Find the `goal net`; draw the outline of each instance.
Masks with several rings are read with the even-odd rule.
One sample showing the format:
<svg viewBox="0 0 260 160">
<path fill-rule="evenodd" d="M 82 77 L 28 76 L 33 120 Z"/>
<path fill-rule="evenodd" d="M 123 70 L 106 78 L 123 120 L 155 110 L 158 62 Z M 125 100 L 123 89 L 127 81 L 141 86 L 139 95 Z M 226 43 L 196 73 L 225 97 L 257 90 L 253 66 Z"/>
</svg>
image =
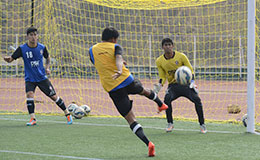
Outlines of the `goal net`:
<svg viewBox="0 0 260 160">
<path fill-rule="evenodd" d="M 26 42 L 25 29 L 32 25 L 39 29 L 39 42 L 45 44 L 51 56 L 51 73 L 49 77 L 58 95 L 63 98 L 67 106 L 74 101 L 79 105 L 86 104 L 92 108 L 91 114 L 99 116 L 115 116 L 119 115 L 107 93 L 103 90 L 96 72 L 89 59 L 88 48 L 101 41 L 101 33 L 105 26 L 112 26 L 119 30 L 120 34 L 118 43 L 124 48 L 124 57 L 133 76 L 141 80 L 145 88 L 152 88 L 154 83 L 158 82 L 158 74 L 155 62 L 156 58 L 162 54 L 161 40 L 166 37 L 172 38 L 174 42 L 174 50 L 185 53 L 189 59 L 195 71 L 195 81 L 198 86 L 206 120 L 229 121 L 240 121 L 242 116 L 247 112 L 247 30 L 247 0 L 192 0 L 188 1 L 178 0 L 133 0 L 129 1 L 123 0 L 114 1 L 110 0 L 25 0 L 1 0 L 1 22 L 0 43 L 2 56 L 11 55 L 18 46 Z M 1 59 L 0 74 L 0 110 L 11 112 L 27 112 L 24 82 L 23 61 L 20 59 L 8 64 Z M 162 117 L 164 113 L 156 114 L 157 105 L 143 96 L 130 96 L 134 101 L 134 110 L 137 116 Z M 193 103 L 183 97 L 172 102 L 174 118 L 196 119 L 197 117 Z M 60 113 L 59 108 L 37 88 L 35 94 L 36 112 L 45 113 Z M 256 60 L 256 115 L 256 122 L 260 124 L 259 79 L 259 38 L 257 36 Z M 232 104 L 241 106 L 241 112 L 237 114 L 228 114 L 227 106 Z M 163 99 L 167 86 L 166 84 L 158 96 Z M 259 0 L 257 0 L 257 13 L 259 13 Z M 256 22 L 259 27 L 259 15 Z"/>
</svg>

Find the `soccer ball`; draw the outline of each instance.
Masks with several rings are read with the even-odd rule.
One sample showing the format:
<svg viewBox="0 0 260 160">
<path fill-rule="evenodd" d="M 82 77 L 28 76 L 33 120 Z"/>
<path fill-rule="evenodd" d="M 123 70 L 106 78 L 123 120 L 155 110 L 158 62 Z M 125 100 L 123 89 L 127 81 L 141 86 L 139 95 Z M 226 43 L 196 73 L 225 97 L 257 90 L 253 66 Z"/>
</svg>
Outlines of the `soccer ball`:
<svg viewBox="0 0 260 160">
<path fill-rule="evenodd" d="M 178 84 L 185 85 L 191 84 L 190 83 L 192 79 L 192 73 L 190 69 L 186 66 L 182 66 L 178 68 L 175 73 L 175 78 Z"/>
<path fill-rule="evenodd" d="M 85 112 L 86 116 L 87 115 L 90 113 L 91 109 L 88 105 L 84 105 L 80 106 Z"/>
<path fill-rule="evenodd" d="M 78 105 L 74 103 L 70 104 L 68 107 L 68 111 L 71 113 L 73 113 L 74 109 L 78 107 Z"/>
<path fill-rule="evenodd" d="M 79 107 L 77 107 L 73 110 L 73 114 L 72 114 L 76 119 L 80 119 L 85 116 L 85 110 L 84 112 L 83 108 Z"/>
<path fill-rule="evenodd" d="M 248 117 L 246 113 L 244 116 L 243 114 L 242 121 L 244 126 L 247 127 L 247 121 Z"/>
</svg>

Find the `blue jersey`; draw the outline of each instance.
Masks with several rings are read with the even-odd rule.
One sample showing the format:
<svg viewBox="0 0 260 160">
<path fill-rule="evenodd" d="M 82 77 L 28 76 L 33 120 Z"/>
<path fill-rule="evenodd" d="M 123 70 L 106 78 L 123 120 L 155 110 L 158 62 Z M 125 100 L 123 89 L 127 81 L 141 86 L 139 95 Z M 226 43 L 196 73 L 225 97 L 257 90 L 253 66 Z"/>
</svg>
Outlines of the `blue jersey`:
<svg viewBox="0 0 260 160">
<path fill-rule="evenodd" d="M 43 56 L 46 58 L 48 58 L 48 52 L 46 48 L 43 44 L 39 43 L 37 43 L 37 47 L 33 48 L 30 48 L 26 42 L 26 44 L 20 45 L 17 49 L 12 56 L 13 59 L 16 59 L 22 56 L 24 63 L 25 81 L 34 82 L 39 82 L 44 80 L 47 79 L 46 72 L 45 74 L 45 69 L 43 65 Z"/>
</svg>

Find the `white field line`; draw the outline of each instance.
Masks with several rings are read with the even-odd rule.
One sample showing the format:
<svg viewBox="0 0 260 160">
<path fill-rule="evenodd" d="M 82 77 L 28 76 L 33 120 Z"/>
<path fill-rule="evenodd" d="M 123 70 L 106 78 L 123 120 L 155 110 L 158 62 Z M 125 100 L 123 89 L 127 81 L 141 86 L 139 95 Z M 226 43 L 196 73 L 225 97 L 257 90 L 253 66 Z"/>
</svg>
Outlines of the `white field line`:
<svg viewBox="0 0 260 160">
<path fill-rule="evenodd" d="M 57 157 L 62 158 L 73 159 L 77 159 L 92 160 L 104 160 L 102 159 L 91 158 L 83 157 L 67 156 L 60 155 L 46 154 L 45 154 L 30 152 L 24 152 L 16 151 L 4 150 L 0 150 L 0 153 L 11 153 L 18 154 L 33 155 L 37 156 L 50 157 Z"/>
<path fill-rule="evenodd" d="M 77 122 L 73 122 L 73 125 L 79 125 L 96 126 L 100 126 L 105 127 L 103 126 L 112 127 L 125 127 L 129 128 L 129 125 L 125 125 L 109 124 L 103 124 L 87 123 Z M 213 133 L 219 133 L 224 134 L 222 133 L 229 134 L 242 134 L 246 132 L 240 132 L 224 131 L 220 131 L 208 130 L 208 132 Z M 8 118 L 4 118 L 0 117 L 0 120 L 8 120 L 19 121 L 23 121 L 27 122 L 29 120 L 27 119 L 20 119 Z M 41 120 L 37 122 L 54 123 L 58 123 L 63 124 L 67 122 L 63 121 L 55 121 L 45 120 Z M 179 131 L 197 132 L 200 130 L 198 129 L 199 130 L 191 129 L 178 129 L 174 128 L 174 130 Z M 165 130 L 165 128 L 149 126 L 142 126 L 143 128 L 156 129 L 161 130 Z"/>
</svg>

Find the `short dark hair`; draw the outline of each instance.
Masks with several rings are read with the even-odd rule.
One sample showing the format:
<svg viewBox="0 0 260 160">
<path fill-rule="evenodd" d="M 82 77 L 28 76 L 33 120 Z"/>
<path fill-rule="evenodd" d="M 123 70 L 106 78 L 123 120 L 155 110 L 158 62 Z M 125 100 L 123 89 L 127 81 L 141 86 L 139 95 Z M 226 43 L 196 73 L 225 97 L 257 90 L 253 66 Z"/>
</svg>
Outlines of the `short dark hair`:
<svg viewBox="0 0 260 160">
<path fill-rule="evenodd" d="M 111 27 L 107 27 L 103 30 L 102 35 L 102 40 L 107 41 L 113 38 L 117 39 L 119 37 L 119 33 L 115 28 Z"/>
<path fill-rule="evenodd" d="M 26 32 L 27 34 L 27 35 L 31 33 L 31 32 L 35 32 L 36 31 L 37 33 L 37 28 L 36 28 L 32 26 L 33 27 L 29 27 Z"/>
<path fill-rule="evenodd" d="M 165 43 L 170 42 L 173 46 L 173 40 L 169 38 L 164 38 L 162 41 L 162 47 Z"/>
</svg>

